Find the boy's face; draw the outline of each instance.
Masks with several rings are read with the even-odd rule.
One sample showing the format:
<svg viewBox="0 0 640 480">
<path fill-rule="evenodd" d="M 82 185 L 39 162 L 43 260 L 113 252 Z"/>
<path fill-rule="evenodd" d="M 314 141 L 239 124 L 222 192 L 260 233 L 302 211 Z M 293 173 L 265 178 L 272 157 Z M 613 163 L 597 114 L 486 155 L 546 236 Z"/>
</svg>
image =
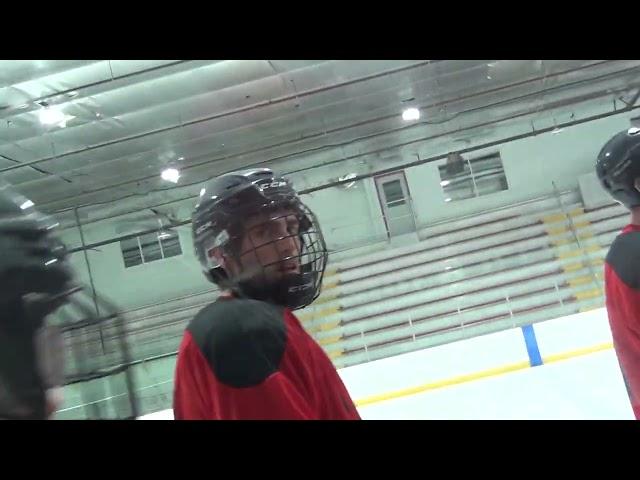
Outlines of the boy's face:
<svg viewBox="0 0 640 480">
<path fill-rule="evenodd" d="M 272 283 L 287 275 L 300 273 L 300 263 L 301 243 L 299 235 L 299 221 L 294 211 L 290 209 L 283 208 L 270 213 L 259 214 L 248 218 L 245 223 L 245 227 L 239 254 L 240 266 L 236 263 L 235 259 L 227 259 L 226 264 L 235 276 L 241 273 Z"/>
</svg>

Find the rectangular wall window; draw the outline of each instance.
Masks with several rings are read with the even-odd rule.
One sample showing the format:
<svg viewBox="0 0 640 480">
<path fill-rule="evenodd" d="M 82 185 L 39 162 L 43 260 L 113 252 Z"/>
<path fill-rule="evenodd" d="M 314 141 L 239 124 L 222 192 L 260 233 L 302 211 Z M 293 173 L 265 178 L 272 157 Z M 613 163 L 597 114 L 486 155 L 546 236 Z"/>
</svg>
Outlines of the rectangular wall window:
<svg viewBox="0 0 640 480">
<path fill-rule="evenodd" d="M 439 167 L 442 188 L 446 202 L 461 200 L 482 196 L 508 189 L 508 186 L 501 158 L 498 152 L 493 154 L 469 160 L 459 156 L 448 160 L 446 164 Z"/>
<path fill-rule="evenodd" d="M 152 233 L 121 241 L 120 243 L 125 267 L 128 268 L 137 265 L 175 256 L 181 255 L 182 252 L 178 234 L 175 232 L 164 231 L 159 233 Z"/>
</svg>

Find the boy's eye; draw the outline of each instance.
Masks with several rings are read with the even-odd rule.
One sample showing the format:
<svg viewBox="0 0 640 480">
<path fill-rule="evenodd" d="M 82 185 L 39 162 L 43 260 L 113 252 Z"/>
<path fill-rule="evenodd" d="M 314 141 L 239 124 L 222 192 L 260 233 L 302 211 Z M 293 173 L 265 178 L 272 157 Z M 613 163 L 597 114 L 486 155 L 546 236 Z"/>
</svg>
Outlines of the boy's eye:
<svg viewBox="0 0 640 480">
<path fill-rule="evenodd" d="M 299 226 L 297 222 L 289 222 L 287 226 L 288 233 L 291 234 L 297 234 L 299 230 Z"/>
</svg>

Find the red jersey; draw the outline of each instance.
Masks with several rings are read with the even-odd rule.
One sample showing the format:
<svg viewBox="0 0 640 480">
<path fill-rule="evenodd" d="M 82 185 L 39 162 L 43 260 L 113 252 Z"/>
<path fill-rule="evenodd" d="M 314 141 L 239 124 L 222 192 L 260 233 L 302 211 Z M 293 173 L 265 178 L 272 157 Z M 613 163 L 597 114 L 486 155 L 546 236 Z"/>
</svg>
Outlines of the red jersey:
<svg viewBox="0 0 640 480">
<path fill-rule="evenodd" d="M 201 310 L 187 327 L 179 349 L 175 374 L 173 407 L 175 420 L 198 419 L 238 420 L 247 419 L 292 419 L 317 420 L 360 419 L 358 412 L 334 366 L 323 350 L 305 330 L 290 310 L 261 301 L 241 299 L 218 300 Z"/>
<path fill-rule="evenodd" d="M 614 241 L 610 248 L 605 261 L 605 277 L 606 305 L 615 348 L 636 418 L 640 420 L 640 225 L 628 225 Z"/>
</svg>

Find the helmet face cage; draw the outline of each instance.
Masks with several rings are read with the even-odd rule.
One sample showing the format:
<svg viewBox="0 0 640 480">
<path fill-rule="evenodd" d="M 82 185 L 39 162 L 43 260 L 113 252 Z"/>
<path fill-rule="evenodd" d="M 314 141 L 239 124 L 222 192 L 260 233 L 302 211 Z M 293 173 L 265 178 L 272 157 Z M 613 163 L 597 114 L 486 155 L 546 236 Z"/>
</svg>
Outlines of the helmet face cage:
<svg viewBox="0 0 640 480">
<path fill-rule="evenodd" d="M 65 365 L 65 386 L 72 386 L 80 401 L 80 405 L 60 412 L 61 418 L 78 419 L 118 419 L 131 420 L 137 418 L 140 413 L 133 371 L 133 359 L 130 348 L 126 321 L 116 308 L 102 297 L 90 295 L 88 288 L 77 287 L 65 294 L 64 303 L 52 316 L 51 322 L 60 331 L 64 345 Z"/>
<path fill-rule="evenodd" d="M 220 287 L 230 289 L 242 296 L 274 302 L 293 309 L 301 308 L 313 302 L 319 294 L 327 259 L 327 249 L 317 219 L 307 206 L 302 203 L 291 188 L 270 197 L 253 198 L 222 215 L 217 212 L 202 216 L 201 225 L 208 226 L 200 232 L 200 257 L 209 275 Z M 221 254 L 234 261 L 236 268 L 222 267 L 216 257 Z"/>
<path fill-rule="evenodd" d="M 243 258 L 252 257 L 258 270 L 251 269 L 251 276 L 253 281 L 265 283 L 272 282 L 273 272 L 278 271 L 283 267 L 297 265 L 298 269 L 296 273 L 302 277 L 304 285 L 298 287 L 312 290 L 319 294 L 320 287 L 326 264 L 327 254 L 325 243 L 314 215 L 304 204 L 299 202 L 294 208 L 286 207 L 272 213 L 263 221 L 253 225 L 248 229 L 243 229 L 243 234 L 234 238 L 236 246 L 234 250 L 239 250 L 238 245 L 242 245 L 243 239 L 247 239 L 244 250 L 236 253 L 235 257 L 239 265 L 243 266 Z M 287 225 L 298 225 L 292 229 L 274 234 L 267 234 L 266 241 L 257 241 L 251 230 L 269 230 L 276 223 L 283 223 Z M 275 254 L 271 260 L 263 262 L 261 252 L 267 250 Z"/>
</svg>

